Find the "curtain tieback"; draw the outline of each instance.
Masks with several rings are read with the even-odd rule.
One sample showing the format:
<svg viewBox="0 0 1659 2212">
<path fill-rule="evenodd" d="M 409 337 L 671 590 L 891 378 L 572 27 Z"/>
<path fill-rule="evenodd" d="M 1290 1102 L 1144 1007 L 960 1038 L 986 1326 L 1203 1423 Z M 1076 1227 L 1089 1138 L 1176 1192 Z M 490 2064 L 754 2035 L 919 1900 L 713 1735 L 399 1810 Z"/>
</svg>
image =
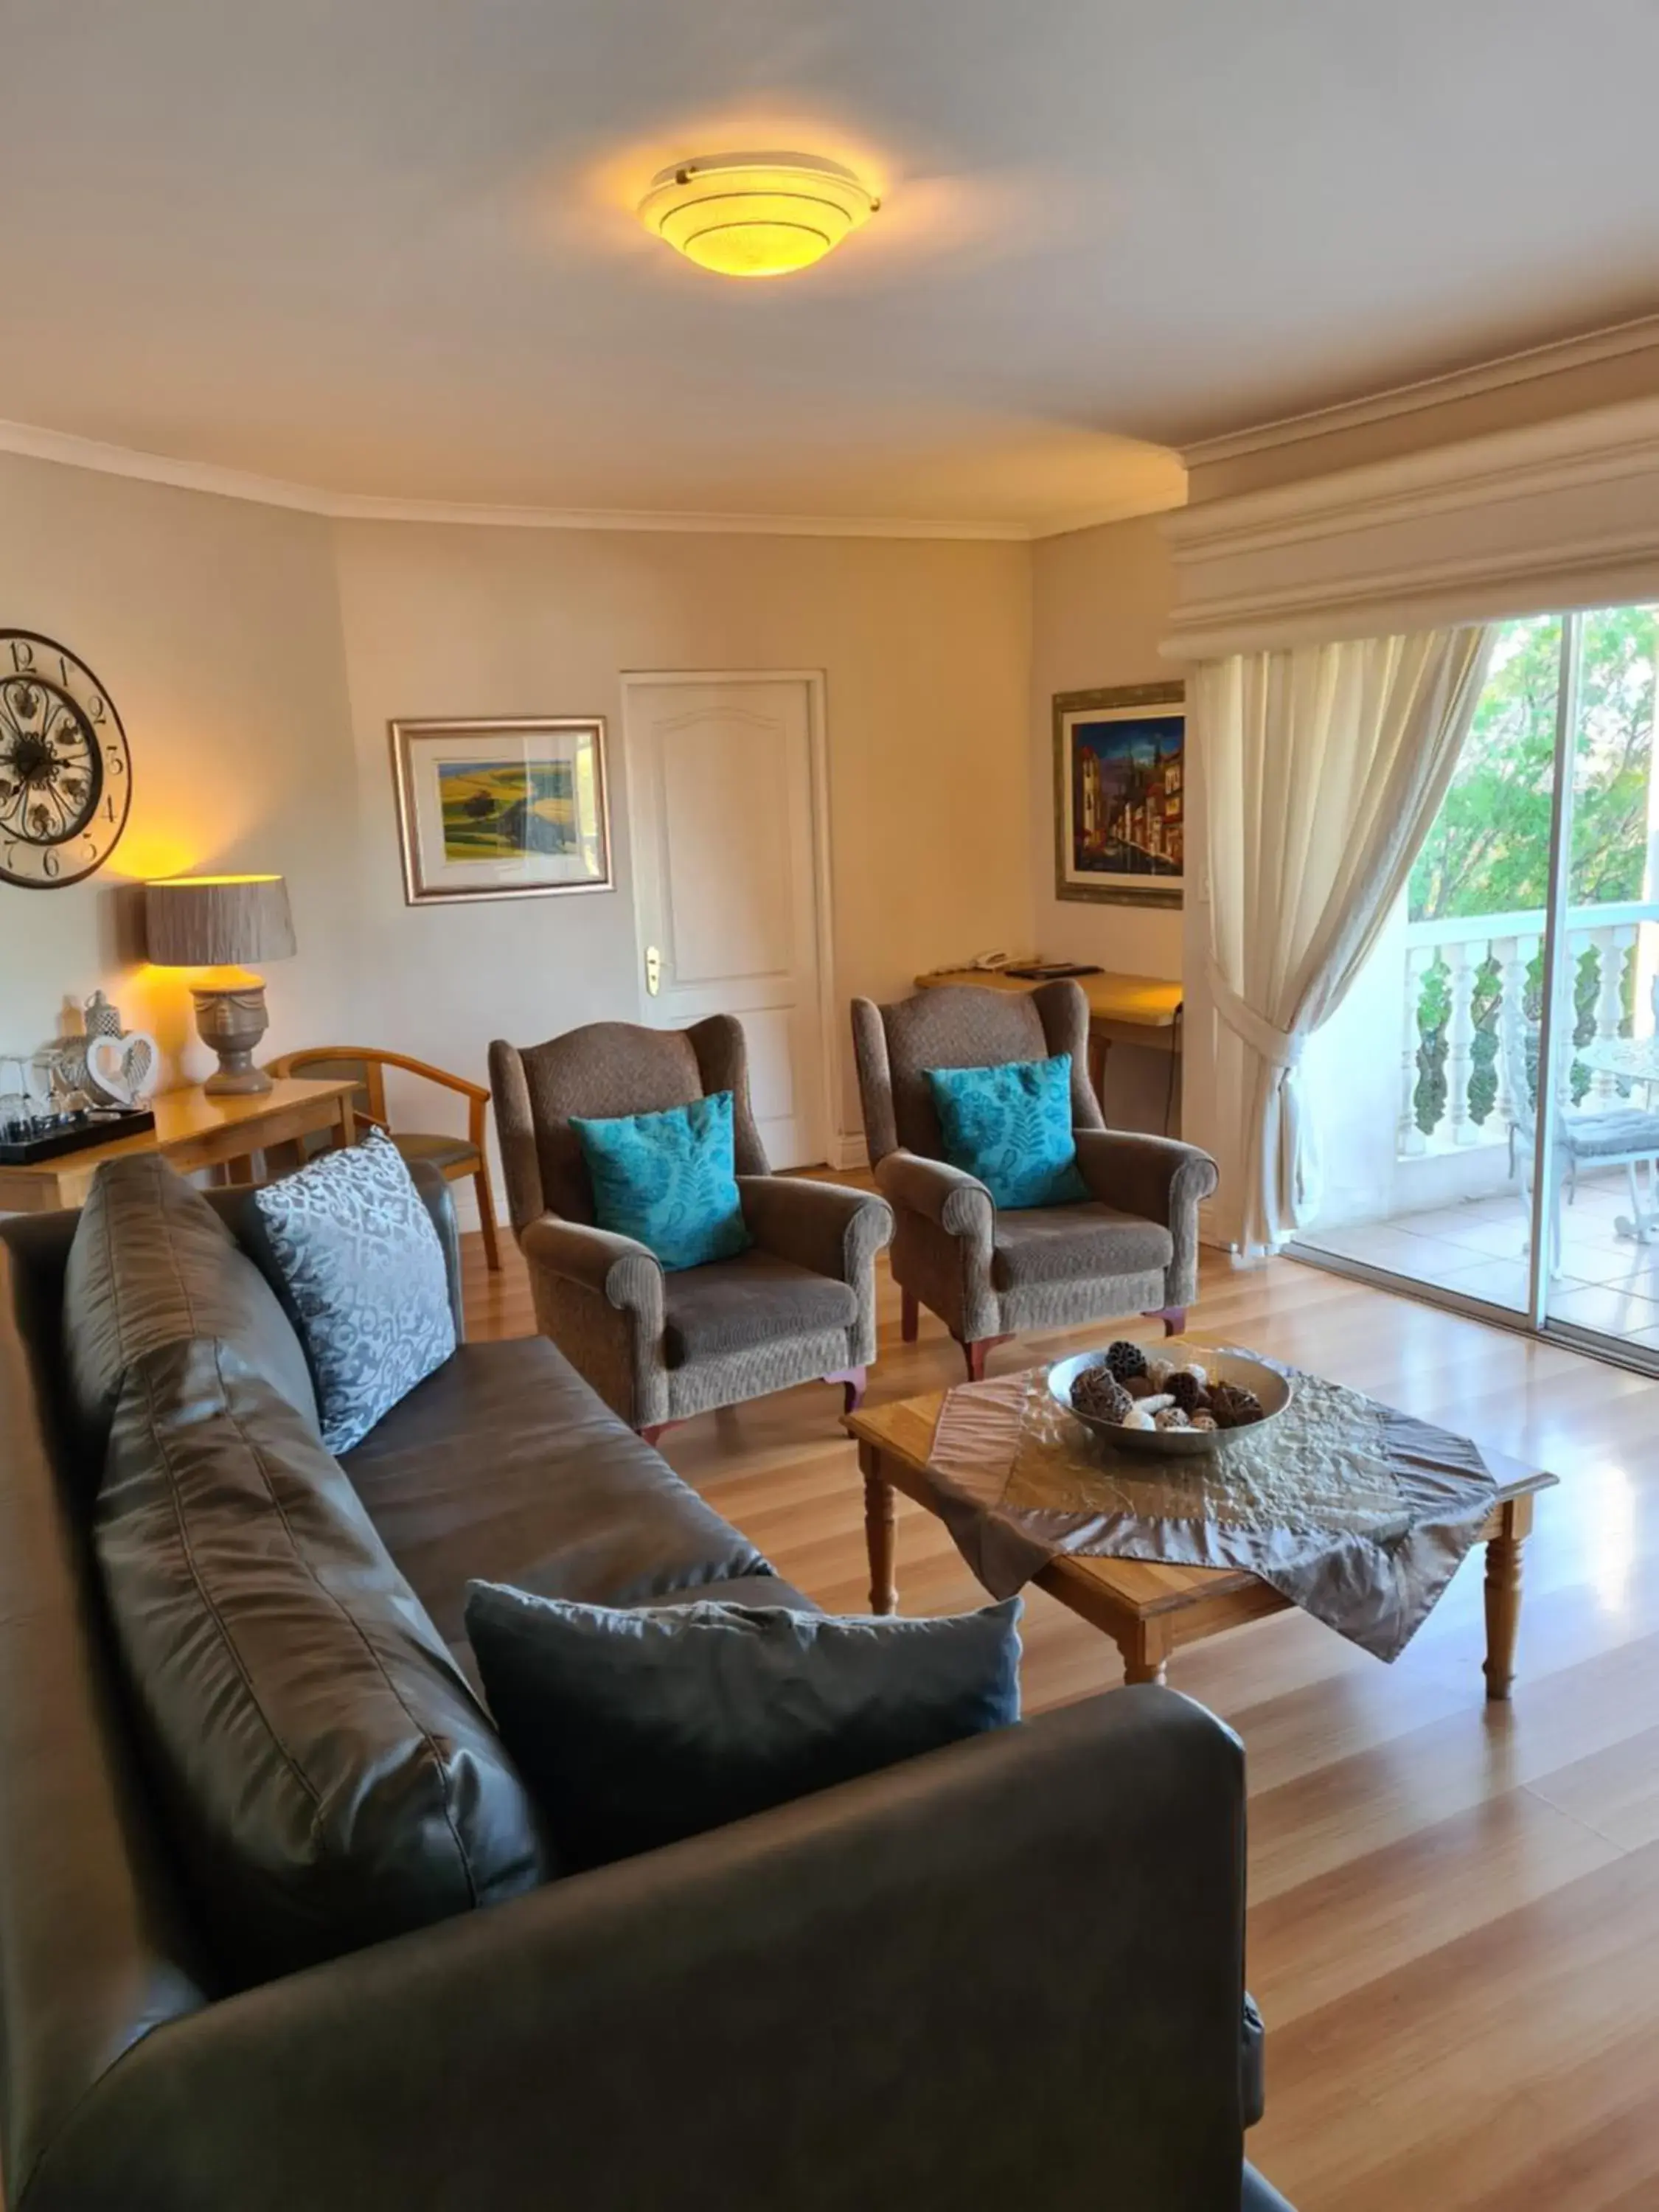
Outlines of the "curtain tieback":
<svg viewBox="0 0 1659 2212">
<path fill-rule="evenodd" d="M 1209 982 L 1214 1004 L 1222 1018 L 1264 1062 L 1281 1074 L 1295 1070 L 1303 1058 L 1307 1032 L 1283 1030 L 1272 1024 L 1237 993 L 1212 962 L 1209 970 Z"/>
</svg>

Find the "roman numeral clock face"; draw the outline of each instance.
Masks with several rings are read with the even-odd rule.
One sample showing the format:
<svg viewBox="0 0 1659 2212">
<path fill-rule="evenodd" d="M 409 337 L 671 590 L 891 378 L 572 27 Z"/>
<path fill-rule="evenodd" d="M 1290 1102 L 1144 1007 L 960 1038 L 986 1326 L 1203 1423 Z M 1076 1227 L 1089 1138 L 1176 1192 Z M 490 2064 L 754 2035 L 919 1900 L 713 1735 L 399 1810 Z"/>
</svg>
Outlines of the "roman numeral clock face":
<svg viewBox="0 0 1659 2212">
<path fill-rule="evenodd" d="M 125 827 L 131 793 L 131 755 L 119 719 L 100 684 L 75 655 L 50 639 L 28 632 L 0 630 L 0 881 L 27 888 L 58 889 L 90 876 L 108 858 Z"/>
</svg>

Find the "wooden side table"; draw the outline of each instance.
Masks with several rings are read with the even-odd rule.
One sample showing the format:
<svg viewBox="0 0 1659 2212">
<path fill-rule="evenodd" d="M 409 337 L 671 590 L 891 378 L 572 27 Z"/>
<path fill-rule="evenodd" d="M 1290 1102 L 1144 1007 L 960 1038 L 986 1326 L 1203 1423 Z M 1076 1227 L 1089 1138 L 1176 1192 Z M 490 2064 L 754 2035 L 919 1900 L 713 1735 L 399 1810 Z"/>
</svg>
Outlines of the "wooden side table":
<svg viewBox="0 0 1659 2212">
<path fill-rule="evenodd" d="M 1113 1043 L 1127 1042 L 1179 1056 L 1181 1049 L 1182 983 L 1111 971 L 1077 977 L 1089 1003 L 1089 1078 L 1097 1097 L 1103 1101 L 1107 1058 Z M 969 969 L 933 972 L 915 976 L 916 987 L 926 989 L 956 985 L 1029 993 L 1039 988 L 1038 982 L 1001 971 Z"/>
<path fill-rule="evenodd" d="M 85 1201 L 96 1170 L 105 1161 L 137 1152 L 158 1152 L 181 1172 L 224 1166 L 234 1181 L 250 1181 L 252 1157 L 331 1130 L 336 1147 L 349 1146 L 356 1139 L 352 1080 L 281 1079 L 264 1095 L 213 1097 L 198 1085 L 160 1094 L 152 1102 L 156 1123 L 154 1132 L 128 1136 L 28 1166 L 0 1165 L 0 1212 L 28 1212 L 79 1207 Z"/>
</svg>

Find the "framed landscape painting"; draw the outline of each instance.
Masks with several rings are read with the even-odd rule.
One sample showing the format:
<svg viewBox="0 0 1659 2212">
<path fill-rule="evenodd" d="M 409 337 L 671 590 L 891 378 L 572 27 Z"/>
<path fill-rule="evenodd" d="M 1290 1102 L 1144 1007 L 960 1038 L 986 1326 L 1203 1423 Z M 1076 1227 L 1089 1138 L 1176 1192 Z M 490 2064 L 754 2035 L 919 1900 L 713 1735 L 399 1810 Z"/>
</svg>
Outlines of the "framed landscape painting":
<svg viewBox="0 0 1659 2212">
<path fill-rule="evenodd" d="M 390 726 L 407 899 L 410 904 L 610 890 L 614 887 L 610 847 L 603 719 L 560 717 L 472 721 L 396 721 Z"/>
<path fill-rule="evenodd" d="M 1186 711 L 1182 682 L 1061 694 L 1053 699 L 1057 899 L 1178 907 L 1183 898 L 1186 789 Z"/>
</svg>

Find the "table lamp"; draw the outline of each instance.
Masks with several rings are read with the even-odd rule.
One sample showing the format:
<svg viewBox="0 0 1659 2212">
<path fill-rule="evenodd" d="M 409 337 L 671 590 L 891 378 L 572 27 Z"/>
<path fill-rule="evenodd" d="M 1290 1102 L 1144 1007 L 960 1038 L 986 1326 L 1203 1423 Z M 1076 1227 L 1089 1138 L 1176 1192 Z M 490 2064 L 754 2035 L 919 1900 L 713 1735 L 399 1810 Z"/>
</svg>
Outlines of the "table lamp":
<svg viewBox="0 0 1659 2212">
<path fill-rule="evenodd" d="M 285 879 L 280 875 L 179 877 L 149 883 L 144 887 L 147 957 L 153 964 L 198 970 L 191 981 L 199 1036 L 217 1054 L 220 1067 L 204 1086 L 210 1095 L 255 1095 L 271 1090 L 271 1078 L 252 1064 L 252 1053 L 268 1028 L 264 978 L 241 963 L 288 957 L 296 951 Z"/>
</svg>

